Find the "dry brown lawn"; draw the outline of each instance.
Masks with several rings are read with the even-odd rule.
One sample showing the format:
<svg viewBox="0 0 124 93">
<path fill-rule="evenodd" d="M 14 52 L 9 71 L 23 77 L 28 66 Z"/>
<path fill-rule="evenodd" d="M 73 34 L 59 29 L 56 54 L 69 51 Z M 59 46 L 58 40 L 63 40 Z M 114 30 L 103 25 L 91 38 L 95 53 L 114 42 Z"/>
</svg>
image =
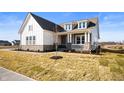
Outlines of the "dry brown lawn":
<svg viewBox="0 0 124 93">
<path fill-rule="evenodd" d="M 79 53 L 72 53 L 58 52 L 58 55 L 63 57 L 62 59 L 56 60 L 50 59 L 51 56 L 55 55 L 55 52 L 37 53 L 32 52 L 28 52 L 10 51 L 0 50 L 0 66 L 4 67 L 8 69 L 12 70 L 30 77 L 36 80 L 124 80 L 124 54 L 112 53 L 103 53 L 100 55 L 83 54 Z"/>
<path fill-rule="evenodd" d="M 120 45 L 116 44 L 118 45 L 105 45 L 101 47 L 114 50 L 120 50 L 118 49 L 123 50 L 124 50 L 124 45 Z"/>
</svg>

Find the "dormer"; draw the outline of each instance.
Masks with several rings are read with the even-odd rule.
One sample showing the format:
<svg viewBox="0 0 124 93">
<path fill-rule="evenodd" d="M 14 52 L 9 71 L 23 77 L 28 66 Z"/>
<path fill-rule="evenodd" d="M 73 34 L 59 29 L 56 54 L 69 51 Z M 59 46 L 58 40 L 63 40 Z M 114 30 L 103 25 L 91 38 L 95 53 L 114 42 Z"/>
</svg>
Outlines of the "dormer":
<svg viewBox="0 0 124 93">
<path fill-rule="evenodd" d="M 64 29 L 67 30 L 67 31 L 72 30 L 72 23 L 67 23 L 65 24 L 64 25 Z"/>
<path fill-rule="evenodd" d="M 82 21 L 78 21 L 78 29 L 86 29 L 88 26 L 88 20 L 80 20 Z"/>
</svg>

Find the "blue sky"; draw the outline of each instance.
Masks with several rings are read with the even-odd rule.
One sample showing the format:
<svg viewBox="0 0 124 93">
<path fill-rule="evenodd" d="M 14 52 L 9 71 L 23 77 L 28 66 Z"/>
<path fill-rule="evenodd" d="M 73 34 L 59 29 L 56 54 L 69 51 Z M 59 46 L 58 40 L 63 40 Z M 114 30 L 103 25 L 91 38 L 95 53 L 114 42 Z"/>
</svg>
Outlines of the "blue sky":
<svg viewBox="0 0 124 93">
<path fill-rule="evenodd" d="M 101 37 L 100 41 L 120 41 L 124 40 L 124 12 L 34 12 L 34 14 L 36 14 L 42 17 L 59 24 L 60 23 L 66 22 L 74 20 L 87 19 L 85 18 L 99 17 L 100 27 L 100 37 Z M 1 12 L 0 15 L 0 40 L 7 40 L 11 41 L 19 38 L 18 32 L 21 25 L 23 21 L 27 14 L 27 12 Z"/>
</svg>

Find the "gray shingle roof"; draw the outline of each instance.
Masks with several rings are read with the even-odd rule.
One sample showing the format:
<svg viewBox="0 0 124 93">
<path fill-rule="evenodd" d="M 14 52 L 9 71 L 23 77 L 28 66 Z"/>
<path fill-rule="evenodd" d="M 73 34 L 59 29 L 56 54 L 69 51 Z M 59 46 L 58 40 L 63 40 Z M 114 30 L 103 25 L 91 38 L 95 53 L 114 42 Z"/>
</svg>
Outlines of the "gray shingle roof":
<svg viewBox="0 0 124 93">
<path fill-rule="evenodd" d="M 43 18 L 32 13 L 30 13 L 41 27 L 46 30 L 53 31 L 55 32 L 57 29 L 58 32 L 62 32 L 65 31 L 64 28 L 64 24 L 67 24 L 65 23 L 59 25 L 55 23 Z M 88 28 L 87 29 L 94 27 L 97 25 L 97 20 L 98 22 L 97 18 L 89 18 L 91 19 L 86 19 L 84 20 L 88 20 Z M 71 30 L 74 30 L 78 28 L 78 21 L 82 21 L 83 20 L 79 20 L 77 21 L 73 21 L 71 22 L 73 26 L 73 29 Z"/>
<path fill-rule="evenodd" d="M 0 40 L 0 45 L 10 45 L 12 44 L 8 41 Z"/>
<path fill-rule="evenodd" d="M 96 26 L 98 21 L 97 18 L 92 18 L 88 19 L 83 19 L 83 20 L 87 20 L 88 21 L 88 25 L 87 29 L 93 27 L 95 27 Z M 72 24 L 73 28 L 73 30 L 76 29 L 78 29 L 78 21 L 82 21 L 82 20 L 79 20 L 70 22 Z M 60 24 L 64 29 L 64 24 L 67 24 L 69 22 L 65 23 L 67 22 Z"/>
<path fill-rule="evenodd" d="M 52 31 L 56 31 L 56 27 L 57 29 L 57 31 L 62 31 L 64 29 L 62 27 L 50 21 L 36 15 L 32 13 L 31 14 L 38 23 L 43 29 Z"/>
</svg>

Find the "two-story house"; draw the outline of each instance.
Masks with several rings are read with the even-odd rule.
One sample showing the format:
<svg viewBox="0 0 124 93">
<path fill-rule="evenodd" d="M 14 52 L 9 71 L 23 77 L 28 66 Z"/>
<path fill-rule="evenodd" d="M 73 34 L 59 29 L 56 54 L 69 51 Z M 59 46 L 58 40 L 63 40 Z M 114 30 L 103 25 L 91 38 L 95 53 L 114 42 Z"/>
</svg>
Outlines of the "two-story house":
<svg viewBox="0 0 124 93">
<path fill-rule="evenodd" d="M 61 24 L 59 24 L 59 25 L 52 22 L 36 15 L 29 12 L 23 23 L 19 31 L 20 37 L 20 48 L 23 50 L 43 51 L 53 50 L 55 47 L 56 42 L 58 45 L 59 46 L 65 46 L 65 48 L 77 51 L 89 51 L 94 50 L 97 48 L 98 44 L 98 40 L 100 36 L 99 35 L 99 25 L 98 18 L 93 18 L 82 20 L 74 21 Z"/>
</svg>

